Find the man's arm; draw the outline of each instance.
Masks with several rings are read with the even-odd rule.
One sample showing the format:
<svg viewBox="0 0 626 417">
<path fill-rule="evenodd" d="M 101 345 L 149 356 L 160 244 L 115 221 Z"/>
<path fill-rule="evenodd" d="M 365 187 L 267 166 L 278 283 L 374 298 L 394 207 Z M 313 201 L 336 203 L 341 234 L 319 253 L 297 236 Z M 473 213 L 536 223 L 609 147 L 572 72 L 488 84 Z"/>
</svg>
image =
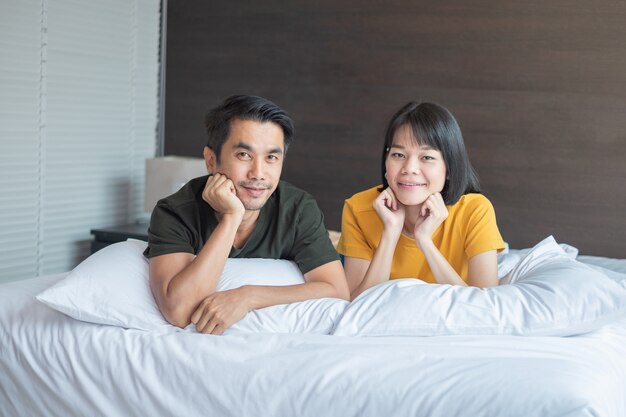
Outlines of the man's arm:
<svg viewBox="0 0 626 417">
<path fill-rule="evenodd" d="M 239 222 L 228 216 L 224 216 L 197 256 L 189 253 L 176 253 L 157 256 L 150 260 L 150 285 L 157 304 L 161 312 L 170 323 L 179 327 L 184 328 L 190 323 L 192 314 L 202 300 L 214 291 L 218 282 L 233 243 Z"/>
<path fill-rule="evenodd" d="M 212 294 L 204 299 L 190 318 L 200 332 L 214 334 L 222 334 L 224 330 L 244 317 L 246 313 L 252 310 L 280 304 L 287 304 L 317 298 L 340 298 L 348 300 L 350 296 L 343 268 L 340 261 L 332 261 L 318 267 L 304 274 L 305 284 L 286 286 L 245 286 L 235 289 Z"/>
<path fill-rule="evenodd" d="M 245 212 L 243 205 L 234 193 L 234 188 L 232 182 L 220 173 L 208 177 L 202 198 L 219 214 L 219 223 L 196 257 L 189 253 L 173 253 L 153 257 L 150 261 L 150 286 L 160 311 L 169 322 L 180 327 L 186 327 L 190 322 L 192 314 L 203 299 L 213 293 L 223 270 Z"/>
</svg>

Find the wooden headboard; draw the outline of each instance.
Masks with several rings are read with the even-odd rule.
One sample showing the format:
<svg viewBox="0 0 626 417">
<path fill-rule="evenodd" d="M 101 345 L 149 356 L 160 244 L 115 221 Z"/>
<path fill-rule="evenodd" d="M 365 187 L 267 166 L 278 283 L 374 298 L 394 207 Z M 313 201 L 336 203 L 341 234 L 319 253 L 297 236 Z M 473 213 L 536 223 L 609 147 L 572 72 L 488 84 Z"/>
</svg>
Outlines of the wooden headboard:
<svg viewBox="0 0 626 417">
<path fill-rule="evenodd" d="M 626 186 L 626 41 L 626 2 L 598 0 L 592 4 L 567 0 L 514 2 L 486 1 L 417 2 L 409 0 L 381 2 L 371 0 L 327 1 L 242 1 L 168 2 L 165 126 L 165 154 L 200 156 L 205 142 L 203 119 L 205 111 L 233 93 L 264 95 L 286 109 L 295 120 L 296 136 L 286 161 L 283 178 L 313 193 L 325 214 L 328 228 L 339 229 L 343 199 L 380 181 L 379 154 L 386 124 L 394 111 L 411 99 L 438 102 L 451 110 L 461 125 L 470 157 L 480 177 L 484 192 L 494 204 L 503 237 L 515 248 L 531 246 L 549 234 L 587 254 L 626 258 Z"/>
</svg>

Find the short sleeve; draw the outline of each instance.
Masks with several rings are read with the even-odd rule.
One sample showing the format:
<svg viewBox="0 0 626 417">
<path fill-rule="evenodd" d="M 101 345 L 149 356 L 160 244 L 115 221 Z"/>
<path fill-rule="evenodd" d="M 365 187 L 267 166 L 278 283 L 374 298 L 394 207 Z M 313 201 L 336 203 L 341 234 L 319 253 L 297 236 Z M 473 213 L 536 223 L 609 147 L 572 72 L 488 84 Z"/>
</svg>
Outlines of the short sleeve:
<svg viewBox="0 0 626 417">
<path fill-rule="evenodd" d="M 333 261 L 339 260 L 338 255 L 331 241 L 327 230 L 324 225 L 324 219 L 321 211 L 312 197 L 308 196 L 298 205 L 299 211 L 295 224 L 296 232 L 293 246 L 291 250 L 290 258 L 295 261 L 302 273 L 306 273 L 320 266 Z"/>
<path fill-rule="evenodd" d="M 193 242 L 194 238 L 193 234 L 179 215 L 164 202 L 159 202 L 152 212 L 148 234 L 148 246 L 143 255 L 149 258 L 165 254 L 184 252 L 187 253 L 195 253 Z"/>
<path fill-rule="evenodd" d="M 495 211 L 493 206 L 489 200 L 480 194 L 480 197 L 475 199 L 468 209 L 467 216 L 467 228 L 465 249 L 467 257 L 470 258 L 480 253 L 492 250 L 501 251 L 504 247 L 504 242 L 497 226 Z"/>
<path fill-rule="evenodd" d="M 374 249 L 367 242 L 364 233 L 359 225 L 358 220 L 350 201 L 346 200 L 343 207 L 342 216 L 342 221 L 341 236 L 337 247 L 337 251 L 345 256 L 369 260 L 373 259 Z"/>
</svg>

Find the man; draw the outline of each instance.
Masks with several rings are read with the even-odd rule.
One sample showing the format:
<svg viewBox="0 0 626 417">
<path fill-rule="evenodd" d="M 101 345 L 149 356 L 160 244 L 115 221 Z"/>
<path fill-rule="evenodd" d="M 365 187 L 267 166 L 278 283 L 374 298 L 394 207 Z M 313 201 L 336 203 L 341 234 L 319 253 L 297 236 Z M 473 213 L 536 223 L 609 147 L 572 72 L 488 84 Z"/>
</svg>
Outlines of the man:
<svg viewBox="0 0 626 417">
<path fill-rule="evenodd" d="M 256 96 L 232 96 L 208 113 L 205 122 L 209 141 L 203 152 L 209 176 L 193 179 L 173 195 L 159 201 L 152 214 L 149 230 L 149 245 L 144 254 L 150 259 L 150 285 L 160 310 L 169 322 L 181 328 L 193 322 L 202 333 L 219 334 L 254 309 L 316 298 L 331 297 L 350 299 L 345 274 L 323 223 L 323 215 L 310 195 L 280 179 L 284 159 L 293 134 L 293 125 L 288 115 L 272 102 Z M 256 257 L 294 260 L 304 274 L 305 284 L 279 287 L 261 286 L 245 286 L 228 291 L 214 292 L 228 257 L 252 258 Z"/>
</svg>

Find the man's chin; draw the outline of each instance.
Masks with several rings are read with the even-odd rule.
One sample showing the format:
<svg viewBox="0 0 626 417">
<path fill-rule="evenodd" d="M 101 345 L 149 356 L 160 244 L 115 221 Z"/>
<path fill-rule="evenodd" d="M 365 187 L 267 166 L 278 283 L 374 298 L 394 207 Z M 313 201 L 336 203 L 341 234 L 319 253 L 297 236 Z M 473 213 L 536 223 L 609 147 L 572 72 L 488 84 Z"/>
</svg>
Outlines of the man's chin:
<svg viewBox="0 0 626 417">
<path fill-rule="evenodd" d="M 267 200 L 266 200 L 262 202 L 250 201 L 252 202 L 245 202 L 243 203 L 245 210 L 250 211 L 259 211 L 265 204 Z"/>
</svg>

